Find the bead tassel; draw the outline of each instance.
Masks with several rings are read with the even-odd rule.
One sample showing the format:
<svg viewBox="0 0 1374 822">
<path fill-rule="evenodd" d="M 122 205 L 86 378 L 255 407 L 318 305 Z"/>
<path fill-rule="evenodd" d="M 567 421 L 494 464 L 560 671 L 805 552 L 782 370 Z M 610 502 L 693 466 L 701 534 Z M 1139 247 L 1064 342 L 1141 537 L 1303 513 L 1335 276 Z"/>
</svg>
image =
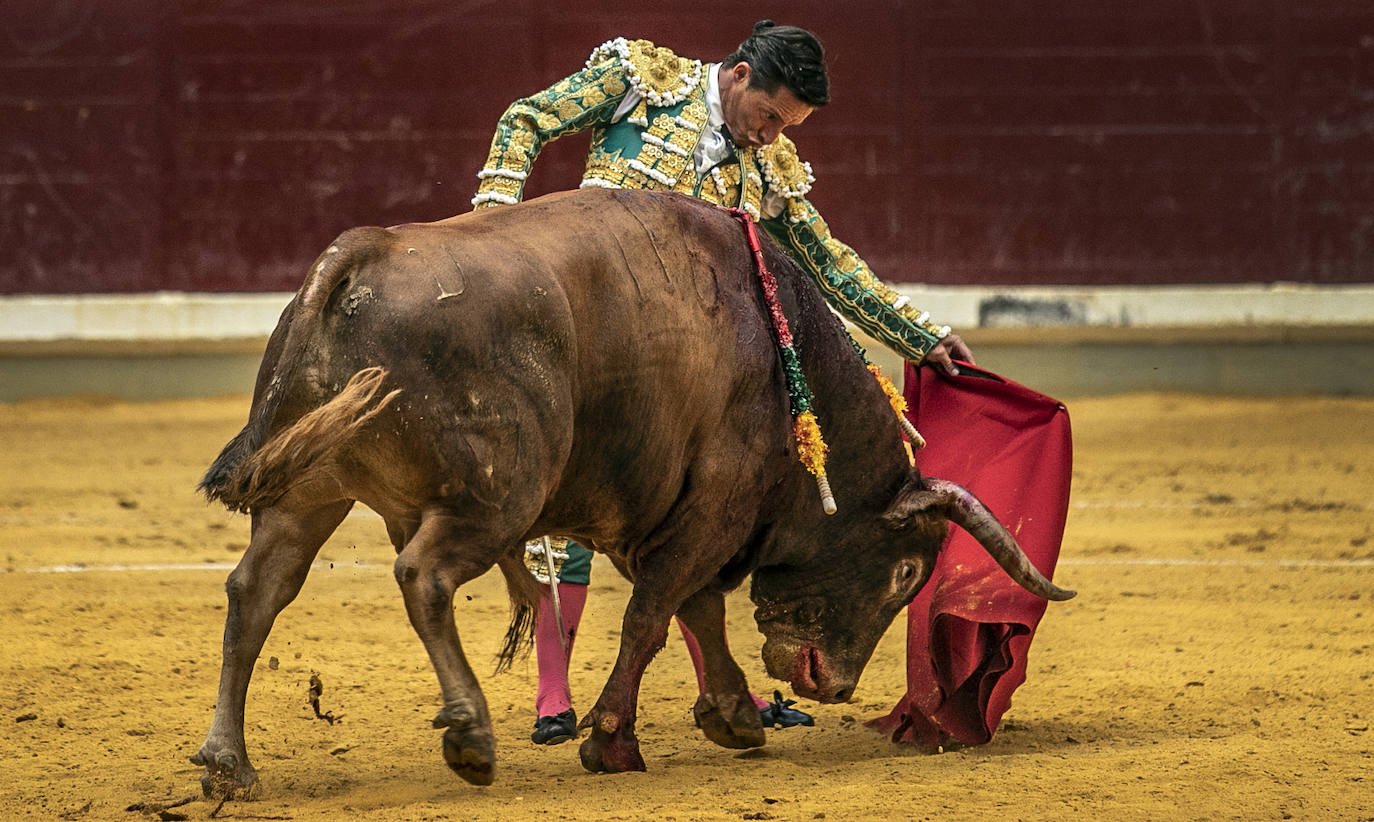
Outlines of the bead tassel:
<svg viewBox="0 0 1374 822">
<path fill-rule="evenodd" d="M 871 372 L 886 395 L 892 408 L 896 415 L 900 426 L 910 443 L 917 449 L 923 449 L 926 445 L 925 440 L 913 426 L 906 415 L 908 405 L 903 397 L 899 394 L 891 380 L 884 375 L 876 364 L 868 361 L 867 369 Z"/>
<path fill-rule="evenodd" d="M 738 209 L 729 209 L 730 213 L 743 223 L 750 249 L 755 259 L 756 269 L 782 360 L 799 459 L 807 470 L 816 477 L 823 508 L 827 514 L 834 514 L 837 509 L 825 471 L 825 455 L 828 449 L 823 439 L 816 416 L 811 410 L 812 396 L 804 376 L 791 332 L 777 296 L 777 281 L 765 263 L 755 224 L 749 214 Z"/>
</svg>

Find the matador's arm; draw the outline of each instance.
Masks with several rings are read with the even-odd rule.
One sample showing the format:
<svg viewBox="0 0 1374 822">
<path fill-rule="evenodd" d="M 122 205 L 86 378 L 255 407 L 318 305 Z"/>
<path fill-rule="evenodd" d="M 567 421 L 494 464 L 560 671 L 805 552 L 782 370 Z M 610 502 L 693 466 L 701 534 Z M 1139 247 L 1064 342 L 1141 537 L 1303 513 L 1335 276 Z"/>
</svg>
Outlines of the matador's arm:
<svg viewBox="0 0 1374 822">
<path fill-rule="evenodd" d="M 900 295 L 877 278 L 855 251 L 832 236 L 825 221 L 806 197 L 813 181 L 809 165 L 800 161 L 790 140 L 782 136 L 774 144 L 759 152 L 759 160 L 769 191 L 781 195 L 785 203 L 780 214 L 765 217 L 761 223 L 774 239 L 797 260 L 818 285 L 827 301 L 847 319 L 906 359 L 918 362 L 950 334 L 950 328 L 932 322 L 928 313 L 911 306 L 907 297 Z"/>
<path fill-rule="evenodd" d="M 622 68 L 615 61 L 607 60 L 588 67 L 562 80 L 545 90 L 512 103 L 499 120 L 486 163 L 479 173 L 478 191 L 472 202 L 476 209 L 520 202 L 528 176 L 537 155 L 546 143 L 562 136 L 609 123 L 617 107 L 629 88 Z"/>
</svg>

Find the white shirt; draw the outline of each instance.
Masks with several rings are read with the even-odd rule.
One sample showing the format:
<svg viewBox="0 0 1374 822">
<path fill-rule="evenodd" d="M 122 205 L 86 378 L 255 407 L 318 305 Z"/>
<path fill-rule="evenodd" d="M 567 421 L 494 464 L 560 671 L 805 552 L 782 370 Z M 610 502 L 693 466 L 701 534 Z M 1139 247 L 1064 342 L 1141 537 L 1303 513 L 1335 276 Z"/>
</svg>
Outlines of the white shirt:
<svg viewBox="0 0 1374 822">
<path fill-rule="evenodd" d="M 734 145 L 726 138 L 724 130 L 724 117 L 718 78 L 720 67 L 718 63 L 710 65 L 706 78 L 705 102 L 708 110 L 708 119 L 700 141 L 694 154 L 694 163 L 698 174 L 705 174 L 714 166 L 731 157 L 734 151 Z"/>
</svg>

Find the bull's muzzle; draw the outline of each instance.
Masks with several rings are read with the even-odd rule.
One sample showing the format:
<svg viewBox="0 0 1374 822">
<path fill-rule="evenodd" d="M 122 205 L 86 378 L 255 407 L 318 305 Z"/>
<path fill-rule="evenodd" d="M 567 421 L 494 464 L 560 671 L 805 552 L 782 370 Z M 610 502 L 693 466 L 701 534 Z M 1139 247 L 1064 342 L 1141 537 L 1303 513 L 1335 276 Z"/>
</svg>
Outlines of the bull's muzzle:
<svg viewBox="0 0 1374 822">
<path fill-rule="evenodd" d="M 853 677 L 838 674 L 825 655 L 813 645 L 803 644 L 795 653 L 789 679 L 794 692 L 799 696 L 822 703 L 846 703 L 852 698 L 856 684 Z"/>
</svg>

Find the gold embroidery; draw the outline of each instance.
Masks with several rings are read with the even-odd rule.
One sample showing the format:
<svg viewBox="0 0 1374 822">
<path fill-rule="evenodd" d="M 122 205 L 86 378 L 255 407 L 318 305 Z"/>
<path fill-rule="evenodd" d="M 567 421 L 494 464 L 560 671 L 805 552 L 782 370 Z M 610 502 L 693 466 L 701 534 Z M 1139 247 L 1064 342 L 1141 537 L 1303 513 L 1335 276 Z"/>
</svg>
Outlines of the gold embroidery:
<svg viewBox="0 0 1374 822">
<path fill-rule="evenodd" d="M 635 189 L 646 188 L 647 178 L 643 175 L 633 171 L 626 160 L 620 157 L 601 154 L 589 155 L 583 177 L 584 183 L 588 180 L 596 180 L 618 188 L 630 188 Z"/>
<path fill-rule="evenodd" d="M 864 269 L 861 262 L 855 253 L 849 247 L 829 236 L 824 239 L 824 244 L 834 257 L 838 267 L 846 271 L 856 271 L 855 276 L 862 284 L 870 289 L 881 284 Z"/>
<path fill-rule="evenodd" d="M 702 185 L 700 194 L 702 198 L 719 205 L 730 207 L 738 206 L 739 200 L 740 165 L 736 164 L 714 168 L 710 173 L 711 186 Z"/>
<path fill-rule="evenodd" d="M 787 219 L 792 222 L 802 222 L 810 217 L 804 199 L 811 189 L 814 178 L 810 165 L 800 160 L 794 144 L 784 136 L 780 136 L 773 144 L 757 151 L 761 175 L 769 189 L 784 197 Z"/>
<path fill-rule="evenodd" d="M 704 101 L 704 94 L 689 101 L 682 111 L 679 116 L 693 125 L 699 134 L 704 128 L 705 124 L 709 118 L 709 113 Z"/>
<path fill-rule="evenodd" d="M 617 96 L 623 92 L 623 85 L 613 78 L 608 78 L 603 87 L 591 86 L 584 91 L 581 101 L 583 109 L 591 109 L 604 102 L 611 96 Z M 611 91 L 612 85 L 618 86 L 622 91 Z"/>
<path fill-rule="evenodd" d="M 740 153 L 741 167 L 741 194 L 739 208 L 749 214 L 756 220 L 761 218 L 760 209 L 762 201 L 763 187 L 763 182 L 758 170 L 757 159 L 757 151 L 745 151 Z"/>
<path fill-rule="evenodd" d="M 660 113 L 655 116 L 653 121 L 650 125 L 650 131 L 657 136 L 661 137 L 667 134 L 676 128 L 676 124 L 673 118 L 665 113 Z"/>
<path fill-rule="evenodd" d="M 660 92 L 670 91 L 680 85 L 677 75 L 681 72 L 676 71 L 679 61 L 675 54 L 667 48 L 660 48 L 645 40 L 637 40 L 630 43 L 630 61 L 640 68 L 640 75 L 649 87 Z"/>
<path fill-rule="evenodd" d="M 661 107 L 675 105 L 693 92 L 701 83 L 704 70 L 700 61 L 680 58 L 667 48 L 659 47 L 646 40 L 629 41 L 624 38 L 617 38 L 603 44 L 593 51 L 587 62 L 588 67 L 618 59 L 631 86 L 652 105 Z"/>
<path fill-rule="evenodd" d="M 637 71 L 638 76 L 648 91 L 663 95 L 673 95 L 682 93 L 684 87 L 692 77 L 693 69 L 700 75 L 700 62 L 679 57 L 669 49 L 656 46 L 648 40 L 629 41 L 629 61 Z"/>
<path fill-rule="evenodd" d="M 557 108 L 558 116 L 566 121 L 574 118 L 583 112 L 583 106 L 576 101 L 571 99 L 567 99 L 559 103 Z"/>
</svg>

